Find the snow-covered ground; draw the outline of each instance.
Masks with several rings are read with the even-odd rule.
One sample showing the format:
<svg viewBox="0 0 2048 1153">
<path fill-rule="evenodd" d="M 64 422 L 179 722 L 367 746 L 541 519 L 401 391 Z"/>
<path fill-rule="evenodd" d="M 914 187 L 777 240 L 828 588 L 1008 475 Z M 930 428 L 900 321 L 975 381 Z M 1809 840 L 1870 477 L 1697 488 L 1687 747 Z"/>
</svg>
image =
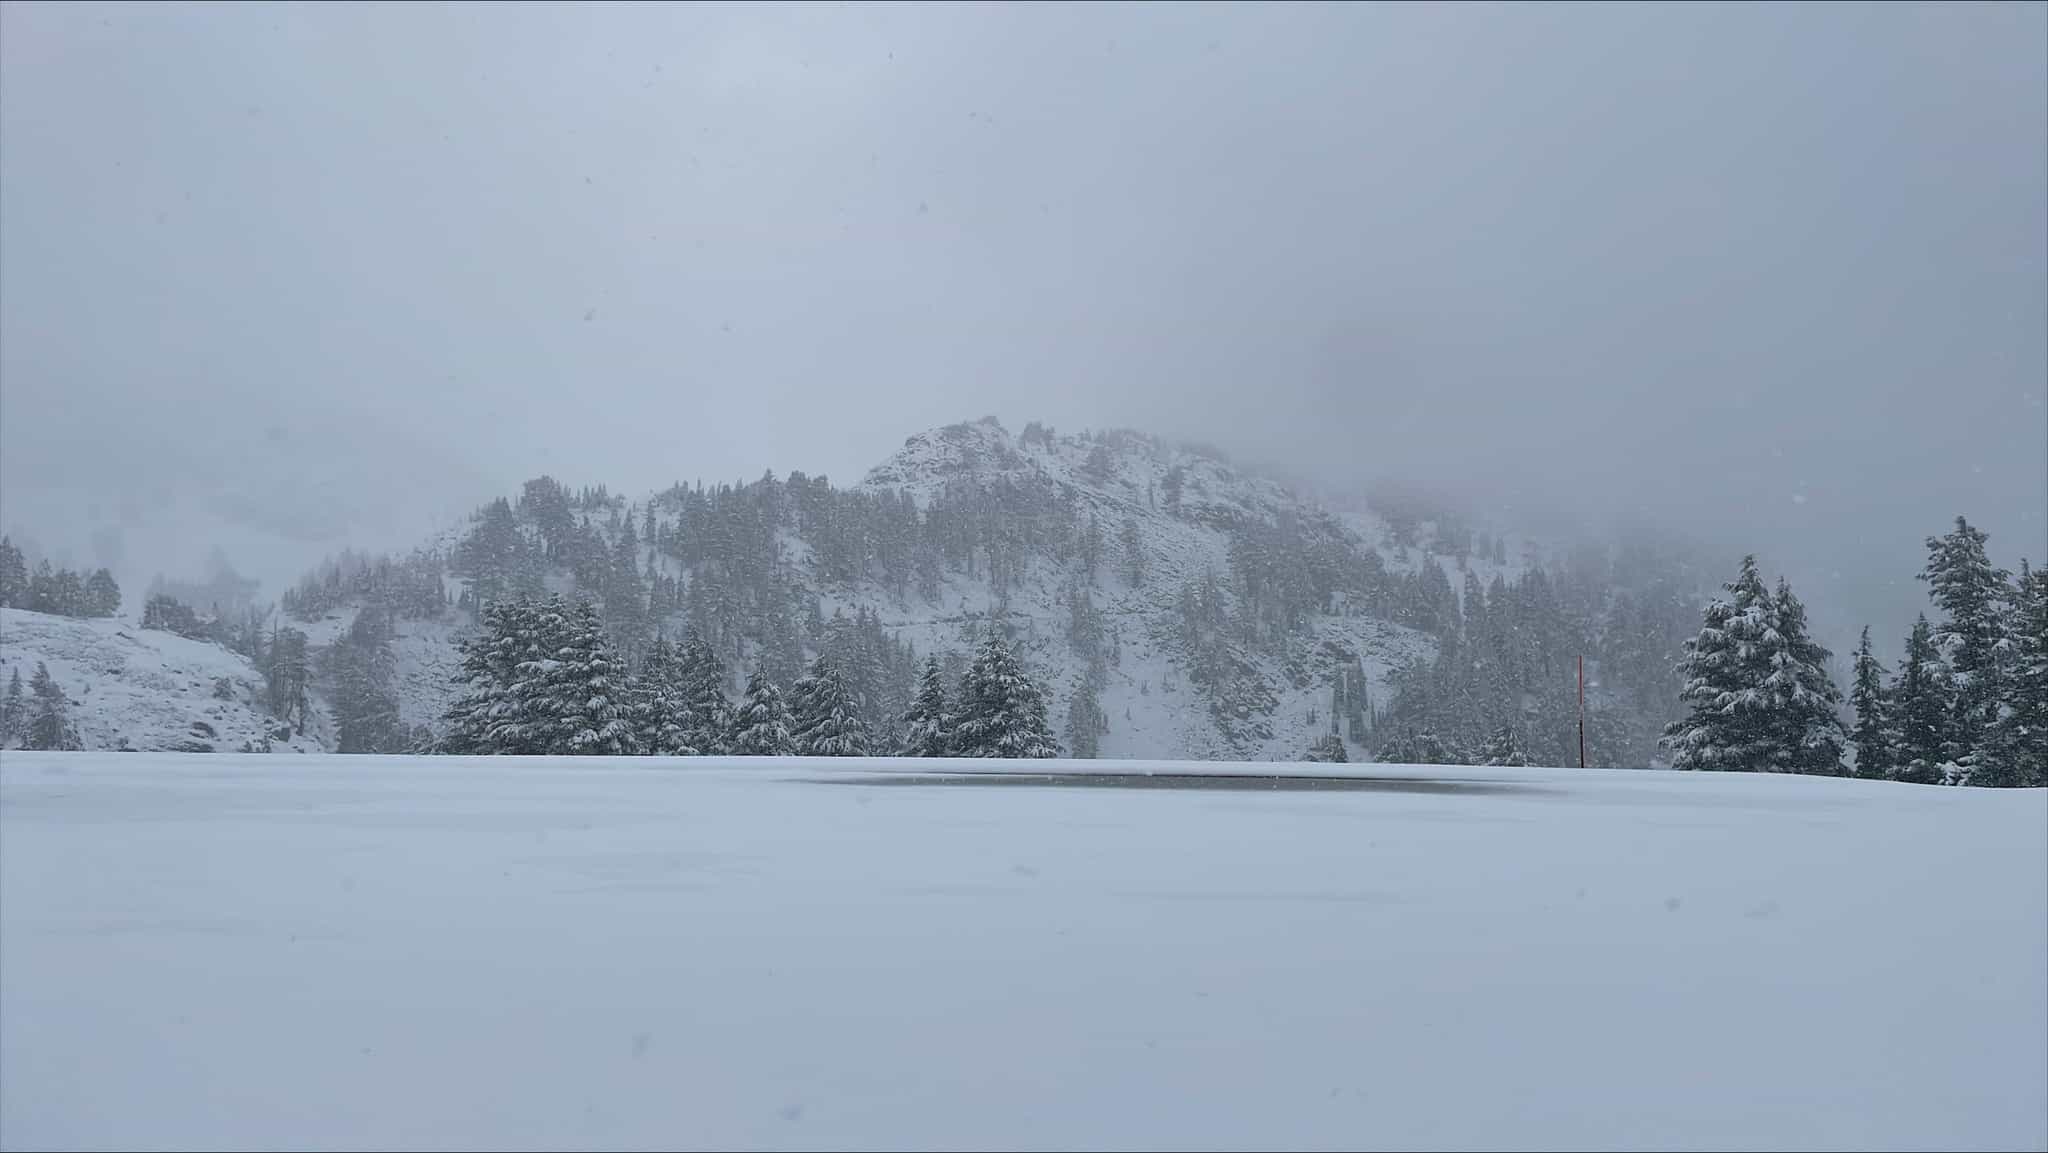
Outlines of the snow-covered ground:
<svg viewBox="0 0 2048 1153">
<path fill-rule="evenodd" d="M 1798 778 L 1642 772 L 1291 766 L 1370 779 L 1321 784 L 1230 778 L 1278 766 L 1096 764 L 1190 776 L 1052 783 L 924 776 L 947 762 L 520 761 L 7 753 L 0 763 L 0 1143 L 8 1147 L 2006 1147 L 2048 1146 L 2048 794 Z"/>
</svg>

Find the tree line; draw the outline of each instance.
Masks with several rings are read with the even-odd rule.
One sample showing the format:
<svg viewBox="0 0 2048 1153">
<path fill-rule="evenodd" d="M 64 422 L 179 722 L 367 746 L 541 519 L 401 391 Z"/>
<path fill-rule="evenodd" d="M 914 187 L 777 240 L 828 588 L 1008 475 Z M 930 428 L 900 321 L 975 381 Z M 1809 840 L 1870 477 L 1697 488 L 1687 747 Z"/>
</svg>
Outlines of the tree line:
<svg viewBox="0 0 2048 1153">
<path fill-rule="evenodd" d="M 1689 557 L 1679 546 L 1644 535 L 1611 550 L 1577 549 L 1554 571 L 1534 566 L 1516 576 L 1498 573 L 1485 583 L 1468 568 L 1457 592 L 1440 564 L 1427 561 L 1415 578 L 1437 652 L 1394 669 L 1386 708 L 1373 707 L 1361 669 L 1334 675 L 1329 730 L 1340 741 L 1312 750 L 1317 759 L 1334 759 L 1343 737 L 1367 746 L 1376 760 L 1395 763 L 1576 764 L 1578 753 L 1577 661 L 1584 656 L 1593 675 L 1587 692 L 1587 763 L 1608 767 L 1646 764 L 1655 753 L 1682 683 L 1674 671 L 1686 637 L 1699 619 Z"/>
<path fill-rule="evenodd" d="M 82 746 L 68 715 L 66 697 L 43 661 L 38 661 L 26 697 L 19 668 L 13 669 L 4 695 L 0 695 L 0 747 L 11 745 L 18 740 L 21 748 L 31 750 L 76 750 Z"/>
<path fill-rule="evenodd" d="M 592 601 L 517 595 L 484 603 L 477 632 L 461 641 L 463 694 L 449 707 L 435 752 L 478 755 L 866 756 L 1054 757 L 1059 750 L 1050 733 L 1044 690 L 1026 673 L 998 629 L 991 626 L 951 694 L 938 658 L 927 658 L 914 695 L 895 719 L 894 737 L 879 736 L 865 717 L 871 708 L 849 681 L 842 649 L 829 648 L 786 685 L 756 666 L 737 703 L 727 694 L 727 665 L 709 641 L 692 631 L 677 645 L 658 635 L 636 672 L 615 649 L 598 607 Z"/>
<path fill-rule="evenodd" d="M 108 569 L 103 567 L 88 573 L 53 567 L 48 560 L 39 561 L 32 574 L 27 567 L 23 553 L 6 537 L 0 537 L 0 606 L 76 618 L 106 618 L 118 614 L 122 598 L 118 584 Z"/>
<path fill-rule="evenodd" d="M 1803 605 L 1784 580 L 1767 589 L 1752 557 L 1744 558 L 1737 576 L 1705 610 L 1702 629 L 1685 646 L 1682 695 L 1689 712 L 1670 726 L 1665 740 L 1678 768 L 1811 773 L 1933 784 L 2036 787 L 2048 784 L 2048 574 L 2022 563 L 2018 577 L 1990 563 L 1985 533 L 1958 516 L 1952 532 L 1926 540 L 1929 560 L 1918 578 L 1927 582 L 1939 618 L 1931 624 L 1923 612 L 1907 634 L 1903 658 L 1894 672 L 1873 654 L 1867 626 L 1854 657 L 1850 701 L 1853 726 L 1841 718 L 1843 695 L 1827 670 L 1828 652 L 1808 635 Z"/>
</svg>

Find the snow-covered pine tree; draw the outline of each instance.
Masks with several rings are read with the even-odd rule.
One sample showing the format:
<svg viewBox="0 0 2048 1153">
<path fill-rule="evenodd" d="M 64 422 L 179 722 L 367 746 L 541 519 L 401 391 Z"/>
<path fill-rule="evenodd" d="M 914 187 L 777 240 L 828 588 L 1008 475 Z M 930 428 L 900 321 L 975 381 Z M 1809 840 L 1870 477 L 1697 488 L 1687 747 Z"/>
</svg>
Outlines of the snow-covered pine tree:
<svg viewBox="0 0 2048 1153">
<path fill-rule="evenodd" d="M 964 676 L 959 695 L 957 717 L 953 731 L 952 755 L 968 757 L 1020 758 L 1057 758 L 1058 748 L 1049 729 L 1044 692 L 1019 664 L 1006 641 L 992 628 Z"/>
<path fill-rule="evenodd" d="M 637 681 L 635 715 L 641 748 L 650 754 L 663 756 L 692 755 L 697 751 L 688 744 L 690 717 L 683 675 L 684 668 L 676 648 L 664 637 L 657 636 L 644 659 Z"/>
<path fill-rule="evenodd" d="M 268 674 L 268 692 L 271 713 L 296 731 L 303 731 L 307 722 L 309 671 L 307 636 L 297 629 L 280 626 L 274 629 L 269 649 Z"/>
<path fill-rule="evenodd" d="M 1704 611 L 1702 629 L 1686 643 L 1679 667 L 1685 683 L 1680 696 L 1691 712 L 1667 727 L 1663 744 L 1672 751 L 1674 768 L 1760 772 L 1773 766 L 1777 751 L 1776 733 L 1772 732 L 1771 701 L 1764 682 L 1771 673 L 1776 624 L 1770 596 L 1761 579 L 1753 556 L 1744 556 L 1736 579 L 1724 586 L 1729 596 L 1715 598 Z"/>
<path fill-rule="evenodd" d="M 1177 516 L 1180 514 L 1185 481 L 1185 469 L 1178 463 L 1169 468 L 1164 477 L 1162 487 L 1165 508 L 1169 515 Z"/>
<path fill-rule="evenodd" d="M 798 755 L 836 757 L 868 756 L 870 752 L 869 732 L 859 713 L 859 709 L 829 656 L 821 655 L 791 690 L 792 737 Z"/>
<path fill-rule="evenodd" d="M 1895 778 L 1909 783 L 1944 784 L 1954 771 L 1955 745 L 1951 737 L 1954 691 L 1951 676 L 1924 613 L 1918 618 L 1907 640 L 1904 659 L 1891 692 L 1891 711 L 1896 734 Z"/>
<path fill-rule="evenodd" d="M 1303 759 L 1308 762 L 1319 763 L 1347 763 L 1349 759 L 1345 743 L 1341 737 L 1333 733 L 1326 733 L 1317 739 L 1311 746 Z"/>
<path fill-rule="evenodd" d="M 2022 787 L 2048 787 L 2048 730 L 2048 569 L 2030 570 L 2023 559 L 2014 599 L 2010 633 L 2013 650 L 2004 683 L 2006 695 L 2005 709 L 1990 739 L 1998 762 L 2009 769 L 2011 778 L 1998 782 Z"/>
<path fill-rule="evenodd" d="M 1489 766 L 1507 766 L 1518 767 L 1527 765 L 1527 757 L 1520 749 L 1513 727 L 1507 724 L 1503 724 L 1496 728 L 1483 747 L 1480 755 L 1482 764 Z"/>
<path fill-rule="evenodd" d="M 803 654 L 791 592 L 783 582 L 777 579 L 771 586 L 760 607 L 757 627 L 760 641 L 759 662 L 772 681 L 792 684 L 804 675 Z"/>
<path fill-rule="evenodd" d="M 1096 759 L 1099 755 L 1099 737 L 1106 727 L 1106 719 L 1100 705 L 1097 690 L 1092 678 L 1083 677 L 1070 698 L 1065 721 L 1065 735 L 1068 755 L 1077 759 Z"/>
<path fill-rule="evenodd" d="M 904 734 L 901 755 L 917 757 L 941 757 L 950 755 L 950 718 L 941 662 L 935 653 L 928 658 L 920 675 L 914 698 L 902 718 Z"/>
<path fill-rule="evenodd" d="M 471 531 L 457 547 L 454 559 L 456 573 L 470 578 L 472 592 L 479 603 L 487 603 L 523 588 L 522 572 L 527 566 L 526 545 L 508 501 L 500 498 L 485 506 Z"/>
<path fill-rule="evenodd" d="M 575 755 L 611 756 L 634 755 L 641 751 L 631 706 L 635 692 L 623 664 L 613 655 L 599 611 L 588 601 L 579 602 L 568 617 L 565 633 L 552 667 L 541 679 L 554 725 L 553 751 Z"/>
<path fill-rule="evenodd" d="M 393 631 L 390 614 L 380 603 L 363 606 L 342 636 L 324 653 L 324 662 L 332 682 L 337 751 L 345 753 L 393 753 L 402 751 L 410 738 L 400 720 L 394 683 L 398 667 L 391 646 Z"/>
<path fill-rule="evenodd" d="M 731 753 L 738 756 L 792 756 L 797 752 L 790 730 L 788 713 L 781 692 L 764 672 L 757 670 L 750 676 L 745 698 L 734 720 Z"/>
<path fill-rule="evenodd" d="M 0 747 L 6 747 L 23 734 L 27 716 L 23 685 L 19 668 L 13 669 L 4 697 L 0 697 Z"/>
<path fill-rule="evenodd" d="M 1345 687 L 1346 721 L 1346 732 L 1353 743 L 1364 744 L 1371 732 L 1370 715 L 1371 711 L 1370 690 L 1361 659 L 1354 657 L 1351 669 L 1342 675 L 1341 682 Z"/>
<path fill-rule="evenodd" d="M 1144 586 L 1147 565 L 1142 540 L 1135 516 L 1126 515 L 1120 530 L 1120 563 L 1124 581 L 1134 589 Z"/>
<path fill-rule="evenodd" d="M 1953 532 L 1926 540 L 1930 560 L 1918 578 L 1929 582 L 1931 595 L 1944 617 L 1933 629 L 1933 638 L 1950 668 L 1954 681 L 1952 740 L 1960 746 L 1958 765 L 1974 777 L 1990 729 L 1996 723 L 2003 696 L 2000 680 L 2005 624 L 2003 606 L 2009 595 L 2008 574 L 1991 565 L 1986 551 L 1987 535 L 1958 515 Z M 2006 784 L 2003 769 L 1987 765 L 1982 783 Z"/>
<path fill-rule="evenodd" d="M 1811 637 L 1803 604 L 1782 576 L 1772 597 L 1777 617 L 1777 648 L 1772 652 L 1773 672 L 1766 682 L 1773 694 L 1772 721 L 1779 734 L 1778 771 L 1822 775 L 1843 775 L 1844 733 L 1838 710 L 1842 697 L 1827 668 L 1830 652 Z"/>
<path fill-rule="evenodd" d="M 462 669 L 454 680 L 465 688 L 443 715 L 444 728 L 436 747 L 440 752 L 457 755 L 478 755 L 502 752 L 495 744 L 491 729 L 506 703 L 505 697 L 518 662 L 523 658 L 519 643 L 519 615 L 525 606 L 511 600 L 487 602 L 480 611 L 477 632 L 458 641 Z"/>
<path fill-rule="evenodd" d="M 82 610 L 86 616 L 104 618 L 118 614 L 122 598 L 118 585 L 109 570 L 103 567 L 94 571 L 86 580 L 84 585 Z"/>
<path fill-rule="evenodd" d="M 1425 730 L 1418 733 L 1404 732 L 1383 743 L 1378 751 L 1376 758 L 1381 763 L 1413 764 L 1427 765 L 1461 763 L 1464 759 L 1447 746 L 1435 732 Z"/>
<path fill-rule="evenodd" d="M 1892 735 L 1883 684 L 1883 664 L 1872 653 L 1870 631 L 1867 625 L 1862 631 L 1859 645 L 1854 658 L 1852 690 L 1850 696 L 1856 719 L 1851 739 L 1856 752 L 1855 776 L 1864 779 L 1888 779 L 1892 774 Z"/>
<path fill-rule="evenodd" d="M 614 649 L 630 657 L 638 648 L 646 631 L 648 610 L 647 591 L 640 567 L 640 543 L 635 533 L 633 519 L 627 516 L 612 547 L 611 561 L 602 592 L 604 604 L 603 618 Z"/>
<path fill-rule="evenodd" d="M 495 752 L 513 755 L 550 755 L 567 751 L 562 702 L 555 693 L 554 675 L 572 628 L 570 607 L 558 593 L 538 603 L 522 598 L 513 619 L 517 630 L 512 638 L 518 656 L 502 698 L 495 710 L 489 736 Z"/>
<path fill-rule="evenodd" d="M 688 717 L 681 747 L 691 750 L 688 755 L 718 756 L 730 754 L 735 711 L 725 692 L 726 671 L 723 661 L 702 636 L 692 631 L 681 646 L 678 655 L 682 701 Z"/>
<path fill-rule="evenodd" d="M 8 537 L 0 536 L 0 607 L 25 607 L 29 593 L 29 576 L 23 554 Z"/>
<path fill-rule="evenodd" d="M 76 750 L 80 745 L 69 721 L 65 694 L 42 661 L 38 661 L 36 670 L 30 681 L 30 692 L 33 697 L 22 748 L 33 750 Z"/>
</svg>

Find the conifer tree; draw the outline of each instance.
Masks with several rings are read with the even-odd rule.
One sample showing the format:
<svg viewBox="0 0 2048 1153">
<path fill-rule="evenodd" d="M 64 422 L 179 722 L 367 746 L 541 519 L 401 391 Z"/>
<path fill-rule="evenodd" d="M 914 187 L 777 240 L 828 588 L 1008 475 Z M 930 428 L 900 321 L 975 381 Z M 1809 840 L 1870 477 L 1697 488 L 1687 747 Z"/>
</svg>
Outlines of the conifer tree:
<svg viewBox="0 0 2048 1153">
<path fill-rule="evenodd" d="M 10 744 L 23 734 L 27 721 L 26 705 L 19 667 L 13 669 L 4 697 L 0 697 L 0 748 Z"/>
<path fill-rule="evenodd" d="M 679 750 L 680 755 L 718 756 L 730 754 L 735 709 L 725 693 L 725 666 L 720 657 L 701 636 L 693 632 L 686 639 L 679 652 L 681 697 L 688 721 Z"/>
<path fill-rule="evenodd" d="M 1167 470 L 1163 480 L 1162 489 L 1166 511 L 1171 515 L 1178 516 L 1181 508 L 1185 479 L 1185 469 L 1177 464 Z"/>
<path fill-rule="evenodd" d="M 1911 783 L 1944 784 L 1954 768 L 1956 749 L 1951 733 L 1954 690 L 1951 674 L 1933 638 L 1931 628 L 1924 614 L 1919 617 L 1908 638 L 1904 659 L 1891 695 L 1892 714 L 1897 733 L 1895 778 Z"/>
<path fill-rule="evenodd" d="M 1078 759 L 1096 759 L 1099 755 L 1099 736 L 1106 728 L 1106 718 L 1100 705 L 1095 680 L 1091 677 L 1084 677 L 1070 698 L 1064 726 L 1068 756 Z"/>
<path fill-rule="evenodd" d="M 822 655 L 813 663 L 808 673 L 792 686 L 791 699 L 792 734 L 797 755 L 838 757 L 867 756 L 870 752 L 869 733 L 858 708 L 830 656 Z"/>
<path fill-rule="evenodd" d="M 1827 669 L 1830 652 L 1811 637 L 1803 604 L 1781 576 L 1773 600 L 1777 618 L 1778 647 L 1773 654 L 1774 670 L 1767 683 L 1773 690 L 1775 722 L 1780 734 L 1781 750 L 1777 766 L 1778 771 L 1823 775 L 1842 775 L 1845 738 L 1838 711 L 1842 697 Z"/>
<path fill-rule="evenodd" d="M 385 753 L 402 751 L 409 737 L 400 721 L 395 686 L 397 667 L 391 644 L 393 632 L 389 611 L 379 604 L 363 606 L 343 636 L 326 651 L 325 662 L 332 680 L 337 751 L 345 753 Z"/>
<path fill-rule="evenodd" d="M 1864 779 L 1886 779 L 1892 775 L 1893 742 L 1883 685 L 1884 665 L 1873 656 L 1869 629 L 1867 625 L 1862 631 L 1854 662 L 1853 685 L 1850 696 L 1856 719 L 1851 739 L 1856 751 L 1855 776 Z"/>
<path fill-rule="evenodd" d="M 504 618 L 512 630 L 506 640 L 512 661 L 508 680 L 493 707 L 489 735 L 490 752 L 506 755 L 546 755 L 566 752 L 561 703 L 555 692 L 554 676 L 573 628 L 570 606 L 558 593 L 538 602 L 520 596 Z"/>
<path fill-rule="evenodd" d="M 1991 736 L 1992 756 L 1998 771 L 1977 783 L 2039 788 L 2048 785 L 2048 569 L 2030 570 L 2024 562 L 2013 598 L 2010 632 L 2012 652 L 2004 683 L 2006 697 L 2003 712 Z"/>
<path fill-rule="evenodd" d="M 118 585 L 109 570 L 103 567 L 96 570 L 86 579 L 82 593 L 82 610 L 84 615 L 102 618 L 114 616 L 118 613 L 122 599 Z"/>
<path fill-rule="evenodd" d="M 1480 755 L 1482 763 L 1487 766 L 1501 766 L 1518 767 L 1527 765 L 1527 760 L 1518 743 L 1512 726 L 1504 724 L 1496 729 L 1483 747 Z"/>
<path fill-rule="evenodd" d="M 529 707 L 530 736 L 546 754 L 632 756 L 640 751 L 632 710 L 633 691 L 621 662 L 613 655 L 598 609 L 588 601 L 581 601 L 563 615 L 559 640 L 547 661 L 536 663 L 525 699 Z"/>
<path fill-rule="evenodd" d="M 649 754 L 663 756 L 688 755 L 695 751 L 688 742 L 691 719 L 684 680 L 684 665 L 674 645 L 659 635 L 650 647 L 637 679 L 636 717 L 639 745 Z"/>
<path fill-rule="evenodd" d="M 745 698 L 734 720 L 731 753 L 738 756 L 790 756 L 796 754 L 796 747 L 790 730 L 788 713 L 781 692 L 764 672 L 757 670 L 750 677 Z"/>
<path fill-rule="evenodd" d="M 444 714 L 444 730 L 438 746 L 441 752 L 460 755 L 492 754 L 507 751 L 498 747 L 495 727 L 509 706 L 508 693 L 517 665 L 529 655 L 523 640 L 523 618 L 530 606 L 523 602 L 502 600 L 486 603 L 480 611 L 477 632 L 458 641 L 462 668 L 456 679 L 465 688 Z"/>
<path fill-rule="evenodd" d="M 617 649 L 629 654 L 637 650 L 645 631 L 648 612 L 647 591 L 640 567 L 640 547 L 631 516 L 625 518 L 613 547 L 611 563 L 603 590 L 604 622 Z"/>
<path fill-rule="evenodd" d="M 953 755 L 971 757 L 1028 758 L 1057 758 L 1058 750 L 1049 729 L 1043 690 L 1024 672 L 1007 643 L 992 629 L 963 678 L 953 734 Z"/>
<path fill-rule="evenodd" d="M 29 594 L 29 577 L 23 554 L 6 536 L 0 536 L 0 607 L 26 608 Z"/>
<path fill-rule="evenodd" d="M 76 750 L 80 745 L 68 720 L 66 696 L 43 662 L 39 661 L 29 686 L 32 698 L 23 747 L 32 750 Z"/>
<path fill-rule="evenodd" d="M 903 755 L 917 757 L 941 757 L 950 755 L 950 719 L 941 663 L 935 654 L 928 659 L 919 678 L 917 690 L 909 708 L 902 716 L 904 738 L 901 750 Z"/>
<path fill-rule="evenodd" d="M 1704 609 L 1702 630 L 1686 643 L 1680 669 L 1685 681 L 1680 700 L 1689 707 L 1689 714 L 1666 728 L 1665 744 L 1672 752 L 1676 768 L 1755 771 L 1769 764 L 1775 747 L 1768 714 L 1769 701 L 1762 684 L 1771 671 L 1766 636 L 1774 628 L 1769 597 L 1752 556 L 1744 556 L 1737 579 L 1724 586 L 1729 596 L 1716 598 Z"/>
<path fill-rule="evenodd" d="M 1764 587 L 1753 557 L 1744 557 L 1737 579 L 1724 587 L 1730 595 L 1707 606 L 1701 631 L 1689 642 L 1680 667 L 1686 682 L 1680 696 L 1690 714 L 1667 727 L 1665 740 L 1677 768 L 1839 774 L 1844 737 L 1835 709 L 1841 697 L 1826 669 L 1827 651 L 1808 634 L 1803 605 L 1781 578 L 1775 596 Z"/>
<path fill-rule="evenodd" d="M 307 635 L 296 629 L 279 625 L 274 630 L 269 649 L 268 674 L 268 694 L 271 713 L 296 731 L 303 732 L 307 721 L 309 674 Z"/>
<path fill-rule="evenodd" d="M 2008 598 L 2008 574 L 1991 565 L 1986 551 L 1987 535 L 1958 515 L 1955 529 L 1942 537 L 1927 537 L 1928 565 L 1918 576 L 1929 583 L 1931 596 L 1943 613 L 1932 634 L 1954 678 L 1952 739 L 1958 746 L 1958 764 L 1966 771 L 1975 768 L 1991 727 L 1996 723 L 2003 696 L 2000 680 L 2004 626 L 2003 602 Z"/>
<path fill-rule="evenodd" d="M 1343 738 L 1333 733 L 1327 733 L 1318 738 L 1311 746 L 1304 758 L 1305 761 L 1317 763 L 1348 763 L 1349 757 Z"/>
<path fill-rule="evenodd" d="M 1134 516 L 1126 515 L 1120 530 L 1121 566 L 1125 582 L 1133 588 L 1143 587 L 1147 566 L 1138 524 Z"/>
</svg>

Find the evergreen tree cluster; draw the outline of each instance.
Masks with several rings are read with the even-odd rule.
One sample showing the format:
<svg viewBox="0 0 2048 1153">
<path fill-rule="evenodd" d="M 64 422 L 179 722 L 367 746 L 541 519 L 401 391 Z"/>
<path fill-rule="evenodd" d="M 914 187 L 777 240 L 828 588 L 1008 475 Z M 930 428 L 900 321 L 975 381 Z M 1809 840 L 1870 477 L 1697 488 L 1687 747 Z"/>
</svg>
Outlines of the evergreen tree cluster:
<svg viewBox="0 0 2048 1153">
<path fill-rule="evenodd" d="M 48 669 L 45 662 L 38 661 L 25 693 L 19 669 L 12 670 L 4 695 L 0 695 L 0 747 L 18 747 L 28 750 L 76 750 L 82 747 L 78 735 L 69 718 L 67 697 Z"/>
<path fill-rule="evenodd" d="M 1417 627 L 1426 624 L 1439 640 L 1436 656 L 1394 670 L 1391 703 L 1382 715 L 1362 710 L 1363 670 L 1350 685 L 1338 683 L 1332 707 L 1346 710 L 1353 741 L 1374 740 L 1377 759 L 1394 763 L 1576 764 L 1578 755 L 1578 659 L 1587 658 L 1587 763 L 1602 766 L 1648 763 L 1680 685 L 1671 670 L 1681 651 L 1686 621 L 1698 612 L 1687 589 L 1683 556 L 1640 540 L 1613 551 L 1581 550 L 1556 572 L 1534 566 L 1513 580 L 1498 572 L 1484 585 L 1470 568 L 1455 592 L 1441 563 L 1430 558 L 1412 582 Z"/>
<path fill-rule="evenodd" d="M 439 618 L 451 605 L 445 589 L 443 558 L 436 552 L 421 549 L 401 558 L 345 550 L 304 575 L 296 586 L 283 592 L 278 605 L 286 615 L 301 621 L 315 621 L 351 601 L 372 605 L 393 616 L 408 619 Z"/>
<path fill-rule="evenodd" d="M 450 753 L 529 755 L 618 755 L 642 752 L 641 712 L 635 683 L 611 649 L 596 608 L 587 601 L 571 604 L 558 595 L 542 600 L 521 597 L 487 604 L 480 634 L 464 644 L 463 673 L 467 691 L 449 710 L 441 748 Z"/>
<path fill-rule="evenodd" d="M 2017 577 L 1990 563 L 1986 534 L 1958 516 L 1950 533 L 1926 539 L 1929 559 L 1921 574 L 1939 616 L 1932 624 L 1923 613 L 1908 632 L 1901 664 L 1888 679 L 1883 662 L 1873 656 L 1867 626 L 1855 656 L 1851 695 L 1856 776 L 1928 784 L 1969 784 L 1991 787 L 2040 787 L 2048 784 L 2048 573 L 2031 568 L 2023 558 Z"/>
<path fill-rule="evenodd" d="M 785 691 L 765 669 L 754 669 L 738 702 L 727 696 L 728 667 L 708 642 L 693 634 L 677 646 L 657 637 L 637 674 L 628 672 L 613 650 L 595 605 L 555 597 L 518 597 L 486 604 L 480 629 L 463 643 L 462 696 L 449 708 L 439 751 L 458 754 L 560 755 L 861 756 L 887 752 L 916 756 L 1056 757 L 1043 691 L 1021 667 L 1006 641 L 991 631 L 949 702 L 936 659 L 929 661 L 919 689 L 898 718 L 901 741 L 877 741 L 839 654 L 824 652 Z"/>
<path fill-rule="evenodd" d="M 1845 726 L 1840 716 L 1842 699 L 1826 668 L 1828 652 L 1808 636 L 1803 605 L 1784 582 L 1766 590 L 1752 558 L 1745 558 L 1737 577 L 1705 611 L 1704 626 L 1686 645 L 1684 701 L 1690 713 L 1671 725 L 1666 738 L 1679 768 L 1838 774 L 1925 784 L 2038 787 L 2048 784 L 2048 579 L 2022 561 L 2018 578 L 1990 563 L 1986 535 L 1959 516 L 1951 533 L 1927 538 L 1928 564 L 1921 573 L 1939 615 L 1933 623 L 1922 613 L 1907 633 L 1902 660 L 1893 674 L 1873 652 L 1869 627 L 1864 627 L 1851 663 L 1848 702 L 1854 721 Z"/>
<path fill-rule="evenodd" d="M 53 567 L 48 560 L 39 561 L 32 574 L 27 567 L 23 553 L 6 537 L 0 537 L 0 606 L 76 618 L 106 618 L 118 614 L 122 599 L 119 587 L 109 570 L 103 567 L 88 573 Z"/>
</svg>

